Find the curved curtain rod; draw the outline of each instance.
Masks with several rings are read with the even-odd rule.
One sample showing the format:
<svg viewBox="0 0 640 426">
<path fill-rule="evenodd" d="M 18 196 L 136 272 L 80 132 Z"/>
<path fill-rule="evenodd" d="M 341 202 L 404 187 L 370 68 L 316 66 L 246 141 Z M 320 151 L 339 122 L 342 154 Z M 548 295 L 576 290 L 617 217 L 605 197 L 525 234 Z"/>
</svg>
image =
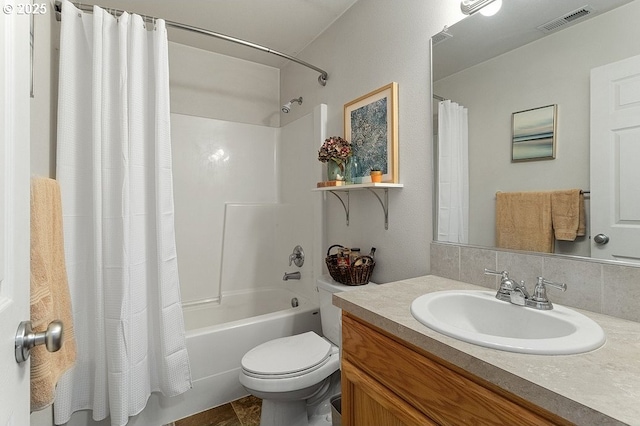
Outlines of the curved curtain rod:
<svg viewBox="0 0 640 426">
<path fill-rule="evenodd" d="M 325 87 L 328 77 L 327 72 L 313 65 L 289 55 L 269 48 L 261 45 L 223 34 L 200 28 L 167 20 L 164 21 L 167 26 L 209 36 L 231 42 L 245 46 L 281 57 L 299 64 L 319 72 L 318 83 Z M 87 12 L 93 12 L 93 5 L 85 5 L 80 3 L 72 2 L 78 9 Z M 61 1 L 57 0 L 55 2 L 56 20 L 60 21 L 62 5 Z M 110 12 L 117 15 L 126 12 L 122 10 L 110 8 L 104 8 Z M 146 21 L 151 22 L 160 18 L 145 15 L 140 15 Z"/>
</svg>

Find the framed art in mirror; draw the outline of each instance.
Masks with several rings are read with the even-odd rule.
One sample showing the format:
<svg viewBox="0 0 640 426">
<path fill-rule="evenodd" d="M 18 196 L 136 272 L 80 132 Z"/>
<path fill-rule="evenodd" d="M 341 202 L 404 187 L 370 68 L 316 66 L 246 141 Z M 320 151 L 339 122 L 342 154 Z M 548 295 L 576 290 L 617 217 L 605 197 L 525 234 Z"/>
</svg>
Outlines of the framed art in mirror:
<svg viewBox="0 0 640 426">
<path fill-rule="evenodd" d="M 518 112 L 512 113 L 512 162 L 517 162 L 543 160 L 555 159 L 556 153 L 556 123 L 557 105 L 546 106 Z"/>
<path fill-rule="evenodd" d="M 397 83 L 393 82 L 385 86 L 371 92 L 344 105 L 344 123 L 345 139 L 350 141 L 353 152 L 353 156 L 351 161 L 354 166 L 352 170 L 352 177 L 363 183 L 371 182 L 370 170 L 381 170 L 383 173 L 382 182 L 398 183 L 399 179 L 398 150 L 398 130 Z"/>
</svg>

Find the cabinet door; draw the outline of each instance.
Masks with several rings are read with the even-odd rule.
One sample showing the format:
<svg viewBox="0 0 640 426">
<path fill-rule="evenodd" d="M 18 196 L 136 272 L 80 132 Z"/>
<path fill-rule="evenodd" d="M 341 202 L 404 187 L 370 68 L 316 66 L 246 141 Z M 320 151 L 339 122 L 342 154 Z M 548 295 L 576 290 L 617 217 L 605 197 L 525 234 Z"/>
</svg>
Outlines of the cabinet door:
<svg viewBox="0 0 640 426">
<path fill-rule="evenodd" d="M 570 423 L 494 386 L 492 389 L 475 377 L 465 376 L 445 365 L 435 358 L 431 359 L 409 347 L 373 329 L 370 325 L 343 313 L 342 332 L 342 363 L 368 378 L 388 394 L 394 395 L 393 403 L 400 407 L 399 401 L 406 401 L 406 406 L 439 424 L 446 425 L 456 425 L 463 424 L 536 426 L 547 425 L 566 425 Z M 360 426 L 378 423 L 355 422 L 350 425 Z M 343 410 L 346 403 L 343 396 Z M 347 380 L 352 380 L 347 373 Z M 363 390 L 369 386 L 362 385 Z"/>
<path fill-rule="evenodd" d="M 433 421 L 417 410 L 362 371 L 347 361 L 342 362 L 342 426 L 361 426 L 365 425 L 388 426 L 424 426 L 437 425 Z"/>
</svg>

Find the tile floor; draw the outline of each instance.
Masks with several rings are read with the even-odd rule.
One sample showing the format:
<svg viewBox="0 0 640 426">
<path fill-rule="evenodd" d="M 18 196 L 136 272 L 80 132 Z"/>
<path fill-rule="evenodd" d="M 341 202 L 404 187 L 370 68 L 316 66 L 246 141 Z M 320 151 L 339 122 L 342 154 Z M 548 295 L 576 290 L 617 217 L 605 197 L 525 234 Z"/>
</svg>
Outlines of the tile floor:
<svg viewBox="0 0 640 426">
<path fill-rule="evenodd" d="M 191 416 L 177 421 L 171 424 L 164 426 L 259 426 L 260 420 L 261 400 L 253 396 L 248 396 L 235 401 Z"/>
</svg>

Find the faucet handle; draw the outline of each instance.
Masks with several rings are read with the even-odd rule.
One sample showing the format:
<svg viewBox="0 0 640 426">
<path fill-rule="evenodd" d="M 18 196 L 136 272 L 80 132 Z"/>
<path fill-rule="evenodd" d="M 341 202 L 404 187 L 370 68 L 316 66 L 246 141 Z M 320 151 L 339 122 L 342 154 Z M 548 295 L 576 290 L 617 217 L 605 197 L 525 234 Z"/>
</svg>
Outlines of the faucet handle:
<svg viewBox="0 0 640 426">
<path fill-rule="evenodd" d="M 510 279 L 507 271 L 498 271 L 490 270 L 485 268 L 484 273 L 488 275 L 496 275 L 501 277 L 499 288 L 496 294 L 496 298 L 500 300 L 507 301 L 511 301 L 511 296 L 513 291 L 517 285 L 512 279 Z"/>
<path fill-rule="evenodd" d="M 564 292 L 567 288 L 566 283 L 555 283 L 540 276 L 537 277 L 537 281 L 532 299 L 537 302 L 548 302 L 548 299 L 546 295 L 546 286 L 550 286 L 560 290 Z"/>
<path fill-rule="evenodd" d="M 298 245 L 293 249 L 293 253 L 289 255 L 289 266 L 291 266 L 293 262 L 297 267 L 302 267 L 304 263 L 305 257 L 304 251 L 300 245 Z"/>
<path fill-rule="evenodd" d="M 484 270 L 484 274 L 490 275 L 494 275 L 501 276 L 503 280 L 504 279 L 508 279 L 508 272 L 506 271 L 498 271 L 492 270 L 485 268 Z"/>
</svg>

